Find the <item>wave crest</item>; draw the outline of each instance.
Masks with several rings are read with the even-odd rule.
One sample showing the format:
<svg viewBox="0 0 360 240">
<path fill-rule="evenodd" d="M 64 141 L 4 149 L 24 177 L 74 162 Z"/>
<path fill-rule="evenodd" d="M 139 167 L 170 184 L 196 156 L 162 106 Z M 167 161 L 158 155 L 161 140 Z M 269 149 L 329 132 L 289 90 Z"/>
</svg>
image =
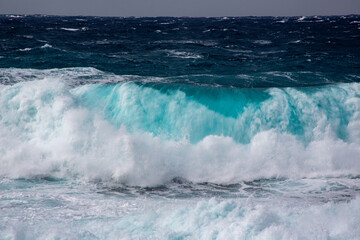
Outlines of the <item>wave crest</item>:
<svg viewBox="0 0 360 240">
<path fill-rule="evenodd" d="M 360 170 L 359 119 L 359 84 L 344 84 L 304 90 L 294 89 L 270 89 L 241 94 L 233 102 L 238 103 L 242 99 L 242 111 L 235 115 L 223 108 L 236 94 L 227 99 L 222 91 L 205 95 L 205 91 L 199 93 L 188 90 L 156 89 L 155 85 L 146 87 L 133 83 L 120 83 L 116 85 L 86 85 L 72 88 L 57 79 L 46 79 L 19 83 L 12 85 L 3 85 L 0 91 L 0 175 L 16 178 L 40 175 L 118 181 L 131 185 L 152 185 L 161 184 L 178 176 L 196 182 L 208 182 L 227 183 L 260 178 L 281 177 L 296 178 L 329 175 L 338 175 L 358 174 Z M 246 111 L 250 111 L 247 126 L 240 129 L 250 132 L 247 142 L 237 139 L 237 125 L 230 123 L 242 118 Z M 195 141 L 185 135 L 180 135 L 180 138 L 164 137 L 163 132 L 181 130 L 193 124 L 186 133 L 191 135 L 195 130 L 205 133 Z M 292 132 L 294 112 L 299 111 L 297 122 L 301 123 L 302 132 Z M 158 119 L 158 112 L 169 115 L 166 124 Z M 219 123 L 206 128 L 206 120 Z M 209 103 L 211 94 L 220 96 Z M 259 129 L 251 126 L 260 120 Z M 211 132 L 227 128 L 227 132 Z M 260 113 L 264 117 L 259 120 Z"/>
</svg>

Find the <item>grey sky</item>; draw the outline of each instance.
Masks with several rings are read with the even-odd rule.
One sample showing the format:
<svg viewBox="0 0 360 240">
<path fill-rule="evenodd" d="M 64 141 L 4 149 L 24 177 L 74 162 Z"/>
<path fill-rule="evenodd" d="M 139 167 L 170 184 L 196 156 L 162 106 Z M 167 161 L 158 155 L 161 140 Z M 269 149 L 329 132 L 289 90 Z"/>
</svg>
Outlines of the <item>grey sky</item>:
<svg viewBox="0 0 360 240">
<path fill-rule="evenodd" d="M 60 15 L 80 15 L 103 16 L 288 16 L 311 15 L 333 15 L 360 14 L 360 0 L 0 0 L 0 14 L 37 14 Z"/>
</svg>

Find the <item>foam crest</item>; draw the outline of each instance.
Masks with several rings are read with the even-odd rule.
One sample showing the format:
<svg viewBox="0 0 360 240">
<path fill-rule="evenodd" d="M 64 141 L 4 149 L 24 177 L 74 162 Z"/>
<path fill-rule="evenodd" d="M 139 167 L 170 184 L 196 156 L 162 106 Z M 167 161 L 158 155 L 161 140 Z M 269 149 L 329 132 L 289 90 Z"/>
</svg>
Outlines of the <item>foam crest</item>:
<svg viewBox="0 0 360 240">
<path fill-rule="evenodd" d="M 360 167 L 358 159 L 360 152 L 358 128 L 359 121 L 352 121 L 344 128 L 350 132 L 347 142 L 337 136 L 324 119 L 316 123 L 317 128 L 324 128 L 324 132 L 318 131 L 306 145 L 293 134 L 273 128 L 255 133 L 246 144 L 237 142 L 233 138 L 220 135 L 209 135 L 194 143 L 185 139 L 177 141 L 155 136 L 153 132 L 145 132 L 127 129 L 126 121 L 118 126 L 113 125 L 103 118 L 103 113 L 85 106 L 83 92 L 88 92 L 93 86 L 87 86 L 71 89 L 61 81 L 51 79 L 39 80 L 1 87 L 0 128 L 1 175 L 15 178 L 42 175 L 50 175 L 60 177 L 79 177 L 89 179 L 113 180 L 132 185 L 152 185 L 161 184 L 175 177 L 182 177 L 194 182 L 233 182 L 251 179 L 281 176 L 290 178 L 329 175 L 358 174 Z M 182 107 L 189 108 L 191 112 L 197 109 L 195 102 L 185 102 L 184 93 L 177 91 L 169 97 L 176 99 L 169 103 L 175 110 L 169 114 L 180 113 L 173 118 L 175 126 L 181 129 L 181 125 L 176 126 L 176 120 L 189 114 Z M 355 98 L 348 98 L 348 111 L 355 120 L 358 116 L 359 99 Z M 162 98 L 164 104 L 169 100 L 167 94 L 156 96 L 150 88 L 142 92 L 146 100 L 150 101 L 146 94 L 156 99 Z M 121 104 L 127 96 L 134 96 L 134 92 L 128 87 L 134 84 L 117 85 L 127 95 L 117 99 Z M 129 106 L 122 105 L 128 112 L 132 106 L 136 112 L 142 112 L 137 101 L 125 101 Z M 356 93 L 358 85 L 354 84 L 337 87 Z M 275 108 L 286 109 L 278 100 L 270 109 L 276 113 Z M 129 114 L 129 121 L 138 122 L 145 119 Z M 149 109 L 157 111 L 157 102 L 149 104 Z M 204 116 L 210 111 L 203 107 L 198 114 Z M 92 99 L 100 102 L 104 100 L 91 94 Z M 274 89 L 270 92 L 274 96 L 282 91 Z M 107 86 L 115 92 L 117 87 Z M 148 112 L 147 117 L 157 119 Z M 333 93 L 334 89 L 330 88 L 326 90 Z M 308 115 L 313 115 L 315 111 L 310 111 Z M 316 90 L 314 95 L 321 94 Z M 150 103 L 142 101 L 145 105 Z M 287 92 L 297 91 L 293 89 Z M 102 91 L 96 91 L 101 95 Z"/>
<path fill-rule="evenodd" d="M 61 28 L 62 30 L 67 31 L 73 32 L 80 31 L 80 29 L 76 28 Z"/>
</svg>

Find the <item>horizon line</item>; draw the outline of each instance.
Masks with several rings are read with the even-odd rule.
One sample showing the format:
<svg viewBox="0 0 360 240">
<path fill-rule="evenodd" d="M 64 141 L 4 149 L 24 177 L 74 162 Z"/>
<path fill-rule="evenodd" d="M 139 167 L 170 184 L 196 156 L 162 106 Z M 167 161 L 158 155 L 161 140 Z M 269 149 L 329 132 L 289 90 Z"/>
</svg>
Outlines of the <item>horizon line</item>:
<svg viewBox="0 0 360 240">
<path fill-rule="evenodd" d="M 50 14 L 26 14 L 4 13 L 0 13 L 0 16 L 5 16 L 10 15 L 10 17 L 13 16 L 26 16 L 24 17 L 31 16 L 53 17 L 92 17 L 113 18 L 242 18 L 259 17 L 257 18 L 266 17 L 276 18 L 287 17 L 291 18 L 294 17 L 337 17 L 356 16 L 360 16 L 360 14 L 345 14 L 323 15 L 289 15 L 251 15 L 233 16 L 229 15 L 219 16 L 168 16 L 164 15 L 156 16 L 119 16 L 97 15 L 70 15 L 62 14 L 64 15 Z"/>
</svg>

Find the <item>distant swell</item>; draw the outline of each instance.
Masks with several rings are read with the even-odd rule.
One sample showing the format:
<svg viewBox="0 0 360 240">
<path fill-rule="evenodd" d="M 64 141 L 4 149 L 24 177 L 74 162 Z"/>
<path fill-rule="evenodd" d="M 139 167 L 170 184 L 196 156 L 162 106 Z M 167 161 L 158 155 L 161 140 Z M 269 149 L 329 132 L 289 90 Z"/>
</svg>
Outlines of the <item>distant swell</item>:
<svg viewBox="0 0 360 240">
<path fill-rule="evenodd" d="M 0 175 L 15 178 L 43 175 L 59 177 L 110 180 L 132 185 L 153 185 L 165 183 L 175 177 L 181 177 L 196 182 L 235 182 L 252 179 L 276 177 L 297 178 L 319 176 L 357 175 L 360 171 L 360 134 L 360 84 L 356 83 L 298 89 L 294 88 L 244 89 L 210 88 L 205 87 L 134 82 L 119 82 L 115 84 L 85 84 L 72 87 L 63 79 L 68 75 L 39 75 L 35 78 L 42 79 L 0 86 Z M 7 76 L 17 78 L 14 74 Z"/>
</svg>

